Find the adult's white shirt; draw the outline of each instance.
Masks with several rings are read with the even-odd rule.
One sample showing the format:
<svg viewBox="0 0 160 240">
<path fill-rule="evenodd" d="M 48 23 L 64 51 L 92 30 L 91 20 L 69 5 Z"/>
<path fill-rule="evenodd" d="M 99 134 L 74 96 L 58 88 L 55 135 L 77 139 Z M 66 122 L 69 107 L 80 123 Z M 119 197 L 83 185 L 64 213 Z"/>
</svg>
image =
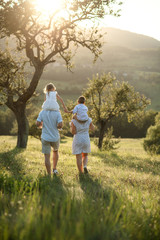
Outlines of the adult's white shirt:
<svg viewBox="0 0 160 240">
<path fill-rule="evenodd" d="M 52 142 L 56 142 L 58 141 L 60 137 L 59 132 L 57 127 L 58 123 L 62 122 L 62 117 L 59 111 L 52 111 L 42 110 L 39 114 L 39 115 L 37 119 L 38 122 L 43 122 L 43 124 L 41 138 L 45 140 L 45 141 Z"/>
</svg>

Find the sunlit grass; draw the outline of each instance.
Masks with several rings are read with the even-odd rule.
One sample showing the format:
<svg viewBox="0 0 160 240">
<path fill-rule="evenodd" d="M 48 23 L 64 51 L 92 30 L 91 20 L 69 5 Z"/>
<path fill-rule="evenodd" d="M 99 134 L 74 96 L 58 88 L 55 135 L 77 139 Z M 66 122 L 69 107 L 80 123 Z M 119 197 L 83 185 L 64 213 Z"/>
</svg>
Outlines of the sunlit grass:
<svg viewBox="0 0 160 240">
<path fill-rule="evenodd" d="M 29 138 L 28 146 L 26 150 L 20 150 L 16 148 L 16 137 L 1 136 L 0 147 L 0 239 L 77 239 L 124 239 L 148 239 L 153 240 L 159 239 L 160 233 L 160 174 L 160 157 L 151 157 L 145 153 L 142 147 L 142 140 L 138 139 L 121 139 L 120 148 L 113 152 L 100 152 L 92 141 L 92 152 L 89 156 L 88 168 L 90 171 L 88 176 L 79 176 L 76 165 L 75 156 L 71 154 L 71 150 L 72 138 L 65 138 L 61 140 L 58 168 L 60 175 L 56 177 L 49 178 L 46 174 L 44 164 L 44 158 L 41 152 L 41 144 L 39 140 Z"/>
</svg>

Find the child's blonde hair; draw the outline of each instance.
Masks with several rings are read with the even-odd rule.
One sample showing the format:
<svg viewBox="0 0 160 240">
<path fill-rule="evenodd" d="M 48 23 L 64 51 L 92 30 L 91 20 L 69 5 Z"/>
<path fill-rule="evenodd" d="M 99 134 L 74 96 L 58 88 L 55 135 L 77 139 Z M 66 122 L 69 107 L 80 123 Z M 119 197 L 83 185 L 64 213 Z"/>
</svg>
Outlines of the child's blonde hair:
<svg viewBox="0 0 160 240">
<path fill-rule="evenodd" d="M 43 91 L 44 91 L 45 95 L 47 92 L 48 94 L 50 90 L 51 91 L 53 88 L 55 92 L 56 88 L 54 84 L 52 83 L 50 83 L 46 85 Z"/>
</svg>

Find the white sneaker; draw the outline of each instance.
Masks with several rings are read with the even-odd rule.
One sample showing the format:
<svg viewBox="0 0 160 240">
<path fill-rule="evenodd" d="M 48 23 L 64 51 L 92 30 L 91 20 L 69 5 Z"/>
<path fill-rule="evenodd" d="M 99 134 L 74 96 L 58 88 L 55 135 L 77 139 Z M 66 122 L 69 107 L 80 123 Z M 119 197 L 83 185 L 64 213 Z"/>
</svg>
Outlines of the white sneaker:
<svg viewBox="0 0 160 240">
<path fill-rule="evenodd" d="M 59 172 L 55 169 L 53 169 L 53 174 L 57 175 L 58 173 Z"/>
<path fill-rule="evenodd" d="M 84 173 L 87 174 L 88 172 L 88 171 L 87 167 L 84 167 Z"/>
</svg>

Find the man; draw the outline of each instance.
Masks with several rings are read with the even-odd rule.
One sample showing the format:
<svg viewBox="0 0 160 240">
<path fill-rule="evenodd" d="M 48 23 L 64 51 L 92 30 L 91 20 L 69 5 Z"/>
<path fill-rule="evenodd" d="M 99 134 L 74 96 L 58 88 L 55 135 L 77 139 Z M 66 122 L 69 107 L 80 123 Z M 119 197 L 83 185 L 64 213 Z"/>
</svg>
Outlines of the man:
<svg viewBox="0 0 160 240">
<path fill-rule="evenodd" d="M 37 119 L 37 127 L 42 128 L 42 133 L 41 137 L 42 145 L 42 152 L 44 155 L 45 159 L 45 163 L 46 169 L 48 174 L 51 175 L 51 167 L 50 158 L 51 146 L 53 149 L 53 172 L 54 174 L 58 174 L 58 172 L 56 168 L 57 167 L 58 157 L 59 157 L 58 152 L 60 140 L 59 131 L 57 130 L 62 128 L 62 119 L 61 115 L 59 111 L 50 111 L 42 110 L 39 114 L 38 118 Z"/>
</svg>

